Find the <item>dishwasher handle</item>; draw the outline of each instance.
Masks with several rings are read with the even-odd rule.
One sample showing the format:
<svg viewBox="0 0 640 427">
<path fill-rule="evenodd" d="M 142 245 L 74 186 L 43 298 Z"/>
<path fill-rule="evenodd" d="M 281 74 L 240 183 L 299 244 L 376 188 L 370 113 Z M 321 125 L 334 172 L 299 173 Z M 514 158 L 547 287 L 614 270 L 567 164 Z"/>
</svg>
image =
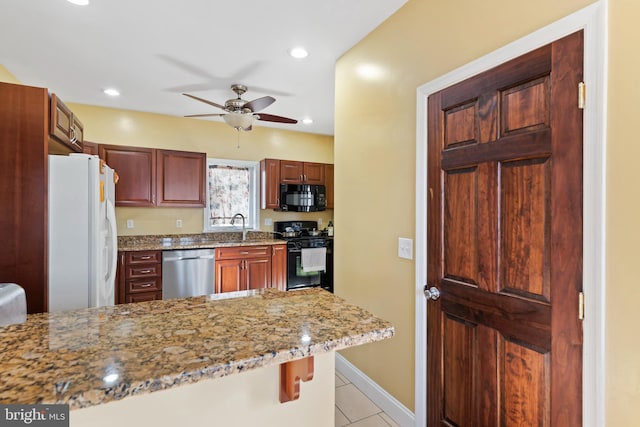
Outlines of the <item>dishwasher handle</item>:
<svg viewBox="0 0 640 427">
<path fill-rule="evenodd" d="M 214 259 L 214 255 L 202 255 L 204 256 L 186 257 L 188 256 L 170 257 L 165 257 L 164 260 L 167 261 L 191 260 L 204 259 Z"/>
</svg>

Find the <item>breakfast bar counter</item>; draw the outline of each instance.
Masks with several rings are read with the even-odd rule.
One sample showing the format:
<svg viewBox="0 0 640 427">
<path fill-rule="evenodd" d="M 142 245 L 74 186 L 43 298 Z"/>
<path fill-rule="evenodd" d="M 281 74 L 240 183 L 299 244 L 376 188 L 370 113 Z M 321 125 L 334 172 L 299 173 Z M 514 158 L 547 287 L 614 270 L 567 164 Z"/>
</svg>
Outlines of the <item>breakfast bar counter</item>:
<svg viewBox="0 0 640 427">
<path fill-rule="evenodd" d="M 0 403 L 45 404 L 61 403 L 68 404 L 73 414 L 76 410 L 170 389 L 184 385 L 281 364 L 311 356 L 331 353 L 336 350 L 386 339 L 393 336 L 395 330 L 391 324 L 328 292 L 318 289 L 284 292 L 273 289 L 258 290 L 61 312 L 29 315 L 25 323 L 0 327 Z"/>
</svg>

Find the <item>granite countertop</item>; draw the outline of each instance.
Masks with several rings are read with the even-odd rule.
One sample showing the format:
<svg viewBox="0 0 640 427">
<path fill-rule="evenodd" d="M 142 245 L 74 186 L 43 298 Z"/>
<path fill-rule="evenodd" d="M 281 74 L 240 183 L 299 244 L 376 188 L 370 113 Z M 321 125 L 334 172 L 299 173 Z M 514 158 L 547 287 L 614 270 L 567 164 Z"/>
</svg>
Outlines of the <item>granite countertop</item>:
<svg viewBox="0 0 640 427">
<path fill-rule="evenodd" d="M 238 232 L 228 232 L 176 235 L 156 235 L 122 236 L 118 236 L 118 250 L 125 251 L 162 250 L 189 249 L 200 249 L 235 246 L 256 246 L 265 245 L 286 244 L 285 240 L 274 239 L 272 232 L 260 232 L 248 231 L 246 240 L 242 241 L 242 233 Z"/>
<path fill-rule="evenodd" d="M 267 289 L 69 311 L 28 315 L 26 323 L 0 327 L 0 404 L 67 403 L 72 410 L 101 404 L 135 395 L 158 391 L 210 378 L 216 378 L 296 359 L 390 338 L 394 335 L 393 325 L 328 292 L 316 288 L 289 292 Z"/>
</svg>

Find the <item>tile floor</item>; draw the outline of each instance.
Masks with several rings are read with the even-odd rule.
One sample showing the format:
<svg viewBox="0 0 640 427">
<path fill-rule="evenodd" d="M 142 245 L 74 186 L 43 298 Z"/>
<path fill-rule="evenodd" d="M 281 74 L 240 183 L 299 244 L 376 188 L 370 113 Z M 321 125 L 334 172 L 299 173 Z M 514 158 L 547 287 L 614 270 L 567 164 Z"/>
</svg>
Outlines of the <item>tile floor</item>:
<svg viewBox="0 0 640 427">
<path fill-rule="evenodd" d="M 380 409 L 365 395 L 359 390 L 346 378 L 338 372 L 336 372 L 335 387 L 336 385 L 335 404 L 335 427 L 345 426 L 362 427 L 400 427 L 391 418 Z"/>
</svg>

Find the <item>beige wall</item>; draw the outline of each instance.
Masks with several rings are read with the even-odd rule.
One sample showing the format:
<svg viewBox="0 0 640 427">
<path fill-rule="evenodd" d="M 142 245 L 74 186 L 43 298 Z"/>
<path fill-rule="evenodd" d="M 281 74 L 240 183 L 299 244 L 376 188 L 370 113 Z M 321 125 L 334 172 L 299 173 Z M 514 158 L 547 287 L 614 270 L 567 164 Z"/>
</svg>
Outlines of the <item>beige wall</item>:
<svg viewBox="0 0 640 427">
<path fill-rule="evenodd" d="M 396 326 L 397 336 L 372 348 L 354 348 L 341 353 L 409 408 L 414 408 L 414 262 L 397 258 L 397 237 L 413 237 L 415 233 L 415 104 L 417 87 L 590 4 L 594 0 L 540 0 L 536 1 L 490 0 L 479 2 L 474 0 L 438 1 L 410 0 L 405 6 L 341 58 L 336 67 L 336 122 L 335 126 L 336 228 L 336 293 L 390 321 Z M 636 0 L 609 0 L 609 73 L 606 231 L 607 235 L 606 394 L 607 426 L 637 426 L 637 408 L 640 401 L 640 336 L 636 328 L 640 323 L 640 288 L 637 284 L 640 276 L 638 210 L 640 197 L 638 168 L 632 164 L 640 153 L 640 147 L 634 134 L 638 113 L 637 100 L 640 96 L 640 85 L 637 81 L 640 58 L 638 54 L 640 5 Z M 373 63 L 381 71 L 378 80 L 366 80 L 358 75 L 359 66 Z"/>
</svg>

